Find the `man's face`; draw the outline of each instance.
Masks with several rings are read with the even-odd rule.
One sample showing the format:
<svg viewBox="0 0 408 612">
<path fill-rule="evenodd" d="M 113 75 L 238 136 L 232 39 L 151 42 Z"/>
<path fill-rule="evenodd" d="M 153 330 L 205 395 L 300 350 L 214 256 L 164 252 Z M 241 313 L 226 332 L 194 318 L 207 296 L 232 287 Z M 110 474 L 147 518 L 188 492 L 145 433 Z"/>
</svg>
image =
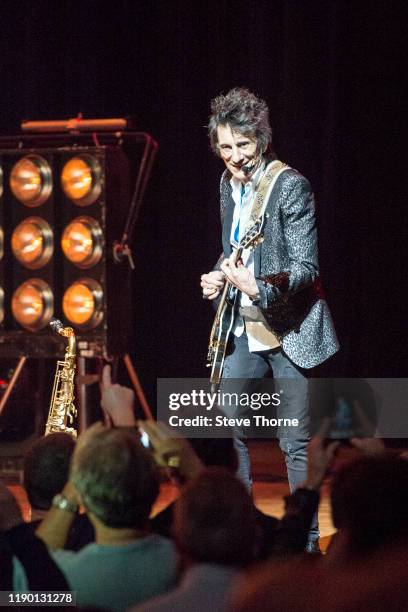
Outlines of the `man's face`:
<svg viewBox="0 0 408 612">
<path fill-rule="evenodd" d="M 257 146 L 256 140 L 237 131 L 233 131 L 229 125 L 218 126 L 217 130 L 218 142 L 218 148 L 220 155 L 224 162 L 227 168 L 235 178 L 244 183 L 250 180 L 251 176 L 258 165 Z M 246 175 L 242 170 L 242 166 L 252 166 L 254 163 L 254 169 Z"/>
</svg>

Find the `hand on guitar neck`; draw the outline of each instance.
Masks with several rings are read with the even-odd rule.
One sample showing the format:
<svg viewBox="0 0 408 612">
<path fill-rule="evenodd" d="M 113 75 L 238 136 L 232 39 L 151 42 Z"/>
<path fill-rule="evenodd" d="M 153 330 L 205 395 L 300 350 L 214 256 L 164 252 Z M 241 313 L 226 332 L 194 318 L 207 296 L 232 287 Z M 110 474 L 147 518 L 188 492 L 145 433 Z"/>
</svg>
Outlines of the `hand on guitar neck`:
<svg viewBox="0 0 408 612">
<path fill-rule="evenodd" d="M 238 251 L 234 251 L 229 258 L 224 260 L 221 265 L 221 271 L 213 271 L 207 274 L 201 276 L 201 285 L 204 299 L 213 300 L 219 296 L 225 283 L 226 279 L 235 287 L 248 295 L 252 299 L 258 296 L 258 287 L 254 276 L 244 265 L 241 258 L 237 257 Z"/>
<path fill-rule="evenodd" d="M 257 284 L 254 276 L 250 270 L 245 267 L 241 259 L 238 255 L 238 251 L 234 251 L 229 258 L 224 260 L 221 265 L 221 269 L 225 276 L 232 285 L 253 299 L 258 296 L 259 293 Z"/>
<path fill-rule="evenodd" d="M 210 336 L 207 358 L 207 366 L 211 368 L 210 382 L 214 385 L 218 385 L 221 379 L 223 367 L 229 336 L 233 327 L 236 308 L 239 303 L 239 291 L 245 292 L 253 301 L 259 298 L 258 287 L 254 275 L 244 265 L 241 259 L 242 249 L 249 248 L 254 249 L 263 240 L 263 228 L 267 218 L 265 214 L 256 220 L 247 230 L 240 242 L 238 249 L 221 263 L 221 271 L 214 271 L 201 277 L 201 285 L 203 289 L 203 297 L 212 300 L 218 297 L 222 291 Z M 240 291 L 231 290 L 232 286 Z"/>
</svg>

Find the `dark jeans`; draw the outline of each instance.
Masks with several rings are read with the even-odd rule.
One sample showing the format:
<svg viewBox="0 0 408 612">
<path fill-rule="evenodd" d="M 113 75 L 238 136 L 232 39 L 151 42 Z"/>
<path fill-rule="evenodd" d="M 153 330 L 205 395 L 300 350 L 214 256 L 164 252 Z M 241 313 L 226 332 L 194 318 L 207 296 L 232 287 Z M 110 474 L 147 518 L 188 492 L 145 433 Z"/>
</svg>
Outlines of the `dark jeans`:
<svg viewBox="0 0 408 612">
<path fill-rule="evenodd" d="M 269 351 L 249 352 L 246 333 L 239 337 L 234 337 L 234 344 L 232 352 L 226 357 L 223 372 L 223 379 L 240 379 L 241 389 L 233 388 L 238 393 L 248 392 L 250 385 L 250 380 L 264 378 L 270 369 L 274 378 L 279 380 L 282 402 L 276 409 L 276 418 L 282 418 L 299 419 L 300 426 L 295 436 L 292 429 L 290 434 L 280 429 L 278 433 L 280 447 L 284 455 L 287 470 L 289 486 L 292 493 L 307 480 L 307 445 L 310 438 L 308 429 L 309 419 L 309 404 L 307 380 L 303 371 L 294 364 L 290 360 L 281 349 L 274 349 Z M 242 436 L 238 435 L 235 440 L 235 444 L 239 461 L 238 476 L 250 490 L 252 486 L 250 460 L 248 450 Z M 313 520 L 309 536 L 310 540 L 318 539 L 319 534 L 316 514 Z M 289 379 L 296 379 L 296 385 L 291 385 Z"/>
</svg>

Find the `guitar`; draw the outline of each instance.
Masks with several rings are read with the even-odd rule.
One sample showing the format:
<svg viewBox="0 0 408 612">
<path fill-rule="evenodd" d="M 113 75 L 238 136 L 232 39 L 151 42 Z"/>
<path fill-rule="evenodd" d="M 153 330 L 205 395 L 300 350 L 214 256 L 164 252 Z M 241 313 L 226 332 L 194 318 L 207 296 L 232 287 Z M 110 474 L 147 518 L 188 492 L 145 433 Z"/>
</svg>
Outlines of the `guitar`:
<svg viewBox="0 0 408 612">
<path fill-rule="evenodd" d="M 235 288 L 228 280 L 226 280 L 213 324 L 210 336 L 207 359 L 207 367 L 211 368 L 210 382 L 214 385 L 218 385 L 220 381 L 224 364 L 226 350 L 231 330 L 233 326 L 236 313 L 238 308 L 240 291 Z M 243 249 L 253 249 L 263 241 L 263 232 L 266 220 L 268 215 L 262 215 L 249 227 L 240 242 L 237 252 L 237 260 L 241 257 Z"/>
</svg>

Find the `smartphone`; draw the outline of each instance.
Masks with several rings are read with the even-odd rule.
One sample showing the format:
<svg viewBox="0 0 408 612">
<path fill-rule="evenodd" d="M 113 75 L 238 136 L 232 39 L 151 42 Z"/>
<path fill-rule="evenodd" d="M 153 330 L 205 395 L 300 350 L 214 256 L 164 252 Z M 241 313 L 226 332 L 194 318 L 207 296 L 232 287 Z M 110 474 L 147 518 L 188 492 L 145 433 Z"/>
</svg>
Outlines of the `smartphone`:
<svg viewBox="0 0 408 612">
<path fill-rule="evenodd" d="M 150 442 L 149 437 L 147 433 L 141 429 L 139 429 L 140 437 L 141 444 L 142 444 L 144 448 L 149 449 L 150 447 Z"/>
<path fill-rule="evenodd" d="M 330 418 L 330 427 L 327 435 L 330 439 L 342 441 L 345 441 L 357 435 L 355 424 L 354 412 L 354 408 L 350 399 L 342 396 L 338 396 L 334 398 L 334 408 Z"/>
<path fill-rule="evenodd" d="M 354 437 L 374 437 L 377 423 L 377 403 L 375 395 L 368 381 L 363 379 L 311 379 L 311 435 L 318 435 L 323 429 L 325 438 L 333 440 L 346 441 Z"/>
</svg>

